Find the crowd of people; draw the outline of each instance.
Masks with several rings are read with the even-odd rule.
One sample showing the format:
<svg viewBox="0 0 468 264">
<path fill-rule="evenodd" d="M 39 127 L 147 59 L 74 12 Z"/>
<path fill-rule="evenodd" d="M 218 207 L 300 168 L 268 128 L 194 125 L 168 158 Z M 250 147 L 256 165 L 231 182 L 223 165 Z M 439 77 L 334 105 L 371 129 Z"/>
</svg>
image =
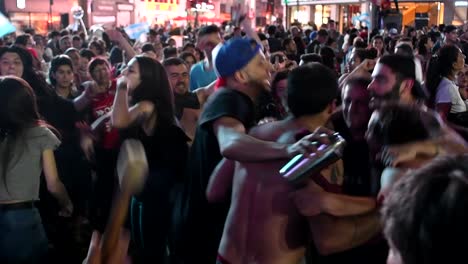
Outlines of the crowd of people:
<svg viewBox="0 0 468 264">
<path fill-rule="evenodd" d="M 163 28 L 149 30 L 144 43 L 129 39 L 121 29 L 98 30 L 87 36 L 84 32 L 54 31 L 43 37 L 30 29 L 21 34 L 6 35 L 0 42 L 0 263 L 103 263 L 100 244 L 119 185 L 116 169 L 120 146 L 125 139 L 137 139 L 142 143 L 148 162 L 148 177 L 141 192 L 132 196 L 121 237 L 108 263 L 150 263 L 173 264 L 204 263 L 328 264 L 337 263 L 385 263 L 400 264 L 453 262 L 465 259 L 463 249 L 468 246 L 465 207 L 468 201 L 468 116 L 468 32 L 466 26 L 441 25 L 417 29 L 413 28 L 376 30 L 350 28 L 340 33 L 334 20 L 318 27 L 270 25 L 261 30 L 253 29 L 247 17 L 234 27 L 211 25 L 186 30 L 187 37 L 181 47 Z M 347 142 L 341 159 L 308 178 L 301 188 L 291 184 L 279 172 L 290 159 L 300 155 L 311 157 L 322 155 L 321 147 L 330 144 L 327 135 L 338 132 Z"/>
</svg>

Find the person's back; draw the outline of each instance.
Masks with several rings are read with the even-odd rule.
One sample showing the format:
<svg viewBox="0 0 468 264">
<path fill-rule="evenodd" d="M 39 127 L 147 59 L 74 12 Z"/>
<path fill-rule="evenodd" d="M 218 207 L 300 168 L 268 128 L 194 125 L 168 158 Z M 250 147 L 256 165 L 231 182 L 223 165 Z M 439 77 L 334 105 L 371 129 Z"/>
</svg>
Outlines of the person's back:
<svg viewBox="0 0 468 264">
<path fill-rule="evenodd" d="M 310 236 L 307 219 L 299 212 L 290 196 L 295 189 L 280 175 L 279 171 L 289 160 L 278 160 L 266 163 L 237 163 L 235 168 L 231 205 L 220 246 L 220 254 L 233 263 L 282 263 L 286 264 L 297 263 L 303 258 Z M 259 139 L 273 141 L 281 141 L 285 140 L 289 143 L 295 141 L 294 135 L 303 131 L 302 127 L 293 120 L 286 120 L 265 125 L 256 129 L 253 135 Z M 331 169 L 322 171 L 322 176 L 330 181 Z M 284 133 L 276 138 L 278 132 Z M 342 182 L 342 178 L 338 180 Z"/>
</svg>

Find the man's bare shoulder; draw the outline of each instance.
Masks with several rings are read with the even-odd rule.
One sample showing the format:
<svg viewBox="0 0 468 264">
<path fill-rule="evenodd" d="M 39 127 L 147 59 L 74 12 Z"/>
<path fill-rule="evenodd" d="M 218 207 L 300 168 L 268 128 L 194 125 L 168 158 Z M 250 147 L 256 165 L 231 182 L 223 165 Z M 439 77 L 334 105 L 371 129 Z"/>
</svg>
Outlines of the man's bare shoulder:
<svg viewBox="0 0 468 264">
<path fill-rule="evenodd" d="M 269 141 L 273 141 L 275 142 L 281 139 L 284 135 L 289 133 L 295 129 L 295 123 L 290 120 L 283 120 L 279 121 L 276 121 L 260 125 L 253 128 L 249 131 L 249 135 L 258 139 Z M 289 142 L 281 142 L 284 143 L 291 143 Z"/>
</svg>

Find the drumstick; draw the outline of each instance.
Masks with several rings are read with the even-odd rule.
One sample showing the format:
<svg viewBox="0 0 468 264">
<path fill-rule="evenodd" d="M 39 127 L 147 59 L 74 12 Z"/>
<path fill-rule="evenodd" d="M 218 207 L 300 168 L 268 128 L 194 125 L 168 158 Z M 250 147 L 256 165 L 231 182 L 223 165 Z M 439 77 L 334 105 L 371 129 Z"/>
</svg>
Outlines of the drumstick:
<svg viewBox="0 0 468 264">
<path fill-rule="evenodd" d="M 121 230 L 126 217 L 131 196 L 140 192 L 143 188 L 148 171 L 148 165 L 144 148 L 140 141 L 132 139 L 130 139 L 123 142 L 117 162 L 117 172 L 120 183 L 120 191 L 116 192 L 112 206 L 111 213 L 101 241 L 101 248 L 103 263 L 108 263 L 109 257 L 112 251 L 116 249 Z"/>
</svg>

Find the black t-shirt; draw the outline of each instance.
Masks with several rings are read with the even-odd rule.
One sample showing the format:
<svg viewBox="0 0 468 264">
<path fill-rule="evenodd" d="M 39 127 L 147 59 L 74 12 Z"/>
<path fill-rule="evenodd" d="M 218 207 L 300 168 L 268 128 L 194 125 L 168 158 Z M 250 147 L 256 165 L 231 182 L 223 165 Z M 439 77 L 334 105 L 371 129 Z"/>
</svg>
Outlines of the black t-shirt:
<svg viewBox="0 0 468 264">
<path fill-rule="evenodd" d="M 183 95 L 182 95 L 175 93 L 174 94 L 174 101 L 175 113 L 176 117 L 180 120 L 182 117 L 184 108 L 196 109 L 200 109 L 201 107 L 197 94 L 193 92 L 189 92 Z"/>
<path fill-rule="evenodd" d="M 192 263 L 215 263 L 217 251 L 222 234 L 225 221 L 229 207 L 229 203 L 219 204 L 209 204 L 206 198 L 206 190 L 210 175 L 222 158 L 216 136 L 213 130 L 213 123 L 217 120 L 223 117 L 230 117 L 239 120 L 247 130 L 254 125 L 254 103 L 248 96 L 238 91 L 227 88 L 220 88 L 208 100 L 201 115 L 190 154 L 188 185 L 186 190 L 188 195 L 188 218 L 184 221 L 188 223 L 187 238 L 187 256 Z"/>
<path fill-rule="evenodd" d="M 331 119 L 335 130 L 337 132 L 346 140 L 347 146 L 345 147 L 343 155 L 344 174 L 343 192 L 346 194 L 358 196 L 371 196 L 371 169 L 369 149 L 366 141 L 354 141 L 344 120 L 342 112 L 340 111 L 334 114 Z"/>
</svg>

